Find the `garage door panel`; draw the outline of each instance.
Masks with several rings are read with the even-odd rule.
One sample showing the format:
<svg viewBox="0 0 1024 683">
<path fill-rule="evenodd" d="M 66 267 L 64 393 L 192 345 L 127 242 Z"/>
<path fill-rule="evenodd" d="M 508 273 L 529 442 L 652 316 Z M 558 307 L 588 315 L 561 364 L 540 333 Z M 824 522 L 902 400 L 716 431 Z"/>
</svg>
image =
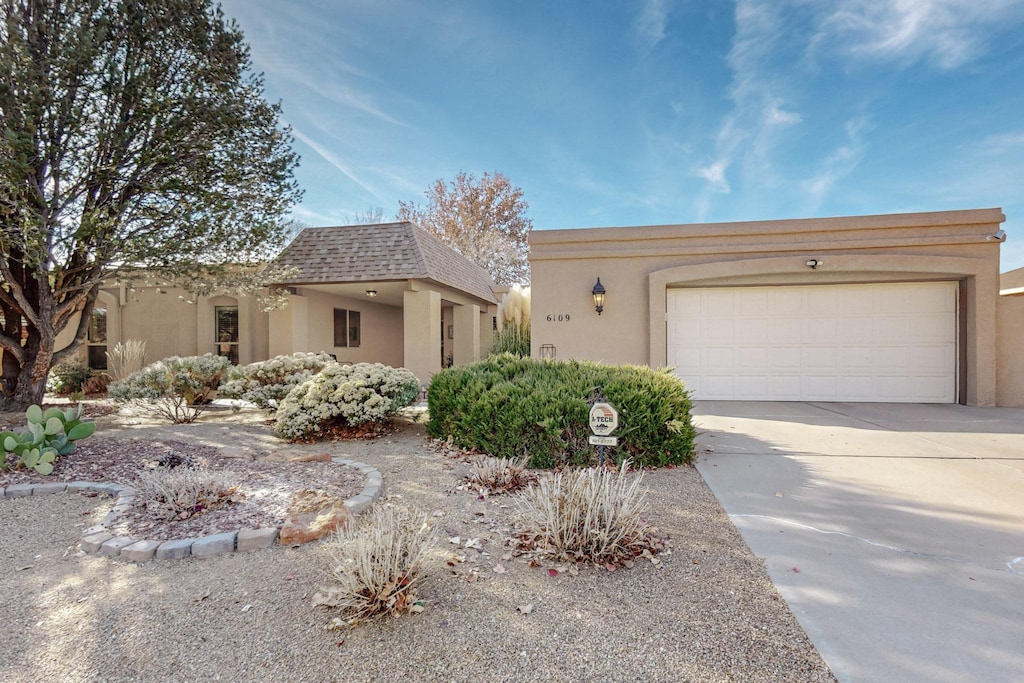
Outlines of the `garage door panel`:
<svg viewBox="0 0 1024 683">
<path fill-rule="evenodd" d="M 957 294 L 956 282 L 668 290 L 668 359 L 698 399 L 781 400 L 951 402 L 956 400 Z"/>
</svg>

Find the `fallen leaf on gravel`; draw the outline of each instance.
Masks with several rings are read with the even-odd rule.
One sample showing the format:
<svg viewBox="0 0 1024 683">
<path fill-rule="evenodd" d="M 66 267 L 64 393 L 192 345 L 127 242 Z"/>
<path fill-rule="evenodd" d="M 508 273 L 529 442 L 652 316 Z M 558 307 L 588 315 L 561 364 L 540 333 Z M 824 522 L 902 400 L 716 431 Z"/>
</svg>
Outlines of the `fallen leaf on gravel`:
<svg viewBox="0 0 1024 683">
<path fill-rule="evenodd" d="M 458 545 L 461 543 L 461 538 L 458 536 L 454 536 L 449 538 L 449 542 L 453 544 Z"/>
<path fill-rule="evenodd" d="M 517 607 L 517 611 L 518 611 L 525 615 L 530 614 L 533 610 L 533 604 L 528 604 L 526 605 L 521 605 Z"/>
<path fill-rule="evenodd" d="M 295 576 L 294 572 L 289 572 L 284 578 L 284 580 L 289 581 L 287 580 L 292 580 Z"/>
<path fill-rule="evenodd" d="M 615 571 L 617 567 L 613 564 L 609 563 L 605 567 L 608 572 L 613 572 Z"/>
<path fill-rule="evenodd" d="M 466 540 L 464 545 L 466 549 L 472 548 L 481 549 L 481 539 L 477 538 L 471 538 Z"/>
<path fill-rule="evenodd" d="M 531 558 L 529 561 L 528 566 L 532 568 L 540 567 L 542 563 L 536 558 Z"/>
<path fill-rule="evenodd" d="M 433 510 L 432 516 L 435 517 L 440 517 L 444 516 L 444 511 L 439 509 L 434 511 Z"/>
<path fill-rule="evenodd" d="M 494 573 L 501 574 L 505 572 L 505 568 L 500 564 L 496 564 L 493 568 Z"/>
<path fill-rule="evenodd" d="M 242 613 L 249 612 L 252 608 L 252 604 L 248 604 L 241 609 Z"/>
<path fill-rule="evenodd" d="M 793 567 L 792 570 L 795 573 L 800 573 L 800 571 L 798 567 Z"/>
<path fill-rule="evenodd" d="M 556 577 L 559 575 L 559 571 L 556 569 L 552 568 L 547 570 L 548 575 L 552 577 Z"/>
<path fill-rule="evenodd" d="M 16 568 L 16 571 L 22 571 L 34 568 L 35 565 L 27 565 L 20 567 Z"/>
<path fill-rule="evenodd" d="M 466 577 L 466 581 L 469 583 L 475 583 L 478 577 L 476 570 L 474 568 Z"/>
<path fill-rule="evenodd" d="M 202 595 L 197 598 L 196 599 L 197 602 L 202 601 L 208 598 L 211 594 L 209 592 Z"/>
</svg>

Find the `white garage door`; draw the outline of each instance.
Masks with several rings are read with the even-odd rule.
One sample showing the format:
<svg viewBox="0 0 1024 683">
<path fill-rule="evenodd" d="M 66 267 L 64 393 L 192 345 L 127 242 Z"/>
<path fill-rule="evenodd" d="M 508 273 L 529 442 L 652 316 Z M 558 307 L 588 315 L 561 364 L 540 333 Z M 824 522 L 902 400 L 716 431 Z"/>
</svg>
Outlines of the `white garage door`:
<svg viewBox="0 0 1024 683">
<path fill-rule="evenodd" d="M 943 403 L 956 402 L 957 348 L 957 284 L 953 282 L 846 285 L 675 289 L 667 290 L 667 358 L 698 399 L 917 402 Z"/>
</svg>

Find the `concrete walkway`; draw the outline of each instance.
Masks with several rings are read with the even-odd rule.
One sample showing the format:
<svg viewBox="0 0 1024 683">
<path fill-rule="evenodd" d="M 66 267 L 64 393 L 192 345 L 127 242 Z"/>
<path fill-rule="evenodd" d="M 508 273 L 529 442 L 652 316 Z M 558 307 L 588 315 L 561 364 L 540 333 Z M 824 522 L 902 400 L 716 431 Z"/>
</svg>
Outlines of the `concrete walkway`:
<svg viewBox="0 0 1024 683">
<path fill-rule="evenodd" d="M 1024 681 L 1024 410 L 932 405 L 805 403 L 699 402 L 693 414 L 699 430 L 697 467 L 756 555 L 764 558 L 770 575 L 839 681 Z"/>
</svg>

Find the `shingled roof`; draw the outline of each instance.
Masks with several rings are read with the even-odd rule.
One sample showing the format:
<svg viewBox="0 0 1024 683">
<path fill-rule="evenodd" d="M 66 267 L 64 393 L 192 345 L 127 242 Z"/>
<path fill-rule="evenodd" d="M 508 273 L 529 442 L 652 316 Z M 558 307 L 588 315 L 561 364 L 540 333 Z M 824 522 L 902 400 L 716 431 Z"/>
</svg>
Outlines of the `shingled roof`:
<svg viewBox="0 0 1024 683">
<path fill-rule="evenodd" d="M 301 273 L 283 284 L 311 284 L 379 281 L 409 279 L 426 279 L 467 293 L 491 303 L 497 303 L 491 287 L 493 282 L 488 272 L 409 221 L 396 223 L 313 228 L 305 229 L 286 247 L 277 260 L 280 265 L 298 268 Z"/>
</svg>

